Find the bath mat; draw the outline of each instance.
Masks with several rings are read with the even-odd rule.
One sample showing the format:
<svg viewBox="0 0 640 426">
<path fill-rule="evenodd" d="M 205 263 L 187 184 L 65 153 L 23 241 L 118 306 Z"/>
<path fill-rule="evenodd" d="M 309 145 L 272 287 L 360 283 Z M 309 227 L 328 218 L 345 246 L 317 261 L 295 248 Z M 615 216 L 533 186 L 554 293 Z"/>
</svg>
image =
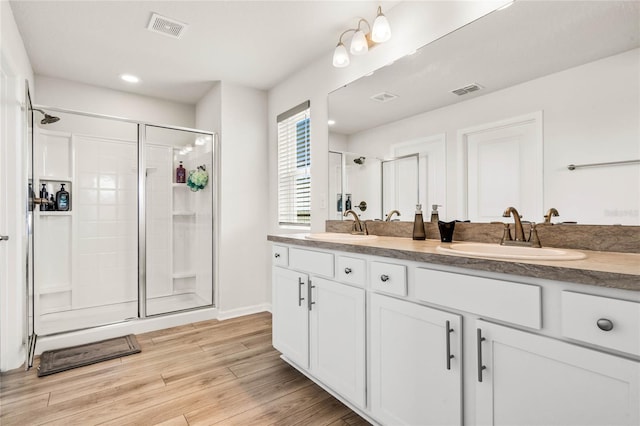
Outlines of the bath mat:
<svg viewBox="0 0 640 426">
<path fill-rule="evenodd" d="M 96 363 L 133 354 L 142 352 L 134 335 L 130 335 L 104 340 L 97 342 L 65 348 L 43 352 L 40 358 L 40 364 L 38 368 L 38 377 L 49 375 L 71 369 Z"/>
</svg>

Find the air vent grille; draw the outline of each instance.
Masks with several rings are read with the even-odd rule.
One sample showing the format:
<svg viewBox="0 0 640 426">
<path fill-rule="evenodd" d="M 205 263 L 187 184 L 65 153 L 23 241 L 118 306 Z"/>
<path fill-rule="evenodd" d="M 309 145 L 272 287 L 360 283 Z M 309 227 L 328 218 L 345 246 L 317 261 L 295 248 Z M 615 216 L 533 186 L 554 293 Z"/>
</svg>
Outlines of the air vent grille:
<svg viewBox="0 0 640 426">
<path fill-rule="evenodd" d="M 162 16 L 156 13 L 153 13 L 149 22 L 147 29 L 150 31 L 168 36 L 174 38 L 179 38 L 183 35 L 187 28 L 187 24 L 178 21 L 173 19 Z"/>
<path fill-rule="evenodd" d="M 383 92 L 378 94 L 371 96 L 370 100 L 371 99 L 378 102 L 382 102 L 382 103 L 391 101 L 397 98 L 398 98 L 398 96 L 394 94 L 387 92 Z"/>
<path fill-rule="evenodd" d="M 453 93 L 459 96 L 460 96 L 480 90 L 484 87 L 476 83 L 473 83 L 457 89 L 450 91 Z"/>
</svg>

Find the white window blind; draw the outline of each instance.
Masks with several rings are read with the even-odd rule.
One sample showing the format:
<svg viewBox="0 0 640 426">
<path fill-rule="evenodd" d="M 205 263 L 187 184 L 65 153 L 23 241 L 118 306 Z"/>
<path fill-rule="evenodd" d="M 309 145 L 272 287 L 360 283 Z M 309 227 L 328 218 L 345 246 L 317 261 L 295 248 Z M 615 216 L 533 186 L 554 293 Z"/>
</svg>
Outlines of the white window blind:
<svg viewBox="0 0 640 426">
<path fill-rule="evenodd" d="M 307 101 L 277 116 L 278 128 L 278 220 L 280 225 L 302 226 L 309 227 L 311 208 L 310 201 L 311 179 L 310 172 L 311 158 L 310 135 L 310 103 Z"/>
</svg>

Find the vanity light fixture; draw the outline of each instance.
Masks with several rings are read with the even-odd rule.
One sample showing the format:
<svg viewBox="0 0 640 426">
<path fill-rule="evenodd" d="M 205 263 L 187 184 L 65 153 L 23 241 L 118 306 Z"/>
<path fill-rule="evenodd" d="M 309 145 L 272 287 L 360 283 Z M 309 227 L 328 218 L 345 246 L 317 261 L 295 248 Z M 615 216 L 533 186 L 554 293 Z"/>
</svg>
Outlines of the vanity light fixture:
<svg viewBox="0 0 640 426">
<path fill-rule="evenodd" d="M 367 53 L 370 47 L 378 43 L 382 43 L 388 41 L 391 36 L 391 29 L 387 18 L 382 12 L 380 5 L 377 10 L 377 14 L 372 27 L 366 19 L 360 18 L 358 22 L 357 28 L 346 29 L 339 37 L 339 41 L 334 51 L 333 58 L 333 66 L 338 68 L 347 67 L 350 63 L 349 52 L 353 55 L 362 55 Z M 342 39 L 347 34 L 353 32 L 348 51 Z M 369 33 L 365 33 L 362 27 L 364 22 L 368 28 Z"/>
</svg>

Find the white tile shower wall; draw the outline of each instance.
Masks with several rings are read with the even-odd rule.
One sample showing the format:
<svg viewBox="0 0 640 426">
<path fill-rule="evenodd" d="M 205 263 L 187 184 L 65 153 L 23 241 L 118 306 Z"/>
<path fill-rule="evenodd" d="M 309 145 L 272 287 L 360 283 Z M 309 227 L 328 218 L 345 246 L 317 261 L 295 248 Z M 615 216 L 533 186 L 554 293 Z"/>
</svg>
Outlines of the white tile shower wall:
<svg viewBox="0 0 640 426">
<path fill-rule="evenodd" d="M 75 249 L 73 253 L 72 305 L 74 309 L 133 301 L 137 299 L 137 146 L 135 141 L 129 141 L 76 135 L 73 139 L 75 160 L 74 165 L 77 182 L 73 195 L 74 228 L 72 234 Z M 137 309 L 131 315 L 137 315 Z"/>
<path fill-rule="evenodd" d="M 146 267 L 147 275 L 147 297 L 151 298 L 172 295 L 172 248 L 171 244 L 172 238 L 172 173 L 173 163 L 172 158 L 173 154 L 170 146 L 166 146 L 147 144 L 146 149 L 147 177 L 146 182 L 146 233 L 147 263 Z"/>
</svg>

